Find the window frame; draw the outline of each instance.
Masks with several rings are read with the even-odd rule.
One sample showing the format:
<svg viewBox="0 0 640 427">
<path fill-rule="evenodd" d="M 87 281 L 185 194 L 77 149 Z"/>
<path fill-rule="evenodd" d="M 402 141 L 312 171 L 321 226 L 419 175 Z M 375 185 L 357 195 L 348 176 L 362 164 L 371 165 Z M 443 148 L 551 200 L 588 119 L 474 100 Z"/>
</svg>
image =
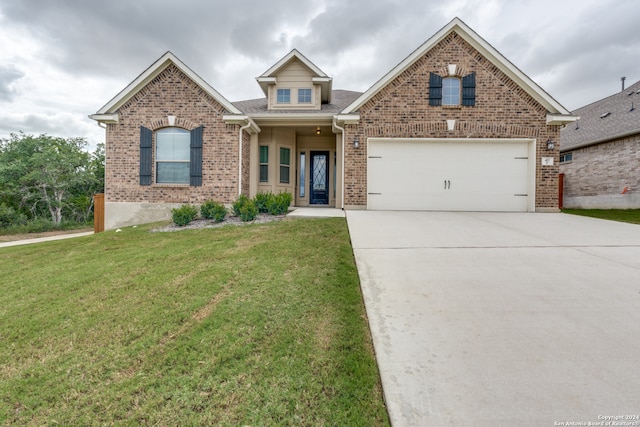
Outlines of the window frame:
<svg viewBox="0 0 640 427">
<path fill-rule="evenodd" d="M 165 127 L 154 131 L 154 136 L 155 142 L 153 150 L 155 171 L 155 183 L 163 185 L 190 185 L 191 181 L 191 132 L 185 129 L 178 127 Z M 163 145 L 170 141 L 161 141 L 160 135 L 179 134 L 187 137 L 187 141 L 180 141 L 181 145 L 187 143 L 187 145 L 178 148 L 183 152 L 183 158 L 179 159 L 174 158 L 170 159 L 160 159 L 159 151 L 161 143 Z M 161 177 L 161 164 L 181 164 L 186 165 L 186 179 L 182 180 L 167 180 Z M 173 149 L 171 150 L 175 151 L 175 138 L 172 138 Z"/>
<path fill-rule="evenodd" d="M 311 88 L 299 88 L 298 91 L 298 104 L 311 104 L 312 102 L 312 96 L 313 96 Z M 304 96 L 302 96 L 303 91 L 304 92 Z M 308 96 L 308 100 L 306 100 L 307 98 Z"/>
<path fill-rule="evenodd" d="M 291 183 L 291 177 L 290 173 L 291 167 L 291 147 L 279 147 L 279 178 L 278 182 L 281 184 L 287 184 L 287 185 Z M 287 158 L 288 162 L 283 164 L 283 152 L 287 152 Z M 283 172 L 283 170 L 286 170 L 286 176 Z M 286 182 L 282 179 L 286 177 Z"/>
<path fill-rule="evenodd" d="M 570 151 L 571 152 L 560 153 L 559 158 L 560 164 L 568 163 L 572 162 L 572 154 L 574 154 Z"/>
<path fill-rule="evenodd" d="M 442 106 L 461 106 L 461 91 L 462 83 L 460 78 L 451 76 L 442 78 Z M 456 82 L 456 86 L 455 90 L 449 83 L 454 83 L 452 82 Z"/>
<path fill-rule="evenodd" d="M 259 145 L 259 183 L 269 183 L 269 145 Z M 266 156 L 263 163 L 263 148 Z M 264 172 L 265 179 L 263 181 L 263 168 Z"/>
<path fill-rule="evenodd" d="M 276 91 L 276 103 L 279 104 L 291 104 L 291 89 L 289 88 L 278 88 Z"/>
</svg>

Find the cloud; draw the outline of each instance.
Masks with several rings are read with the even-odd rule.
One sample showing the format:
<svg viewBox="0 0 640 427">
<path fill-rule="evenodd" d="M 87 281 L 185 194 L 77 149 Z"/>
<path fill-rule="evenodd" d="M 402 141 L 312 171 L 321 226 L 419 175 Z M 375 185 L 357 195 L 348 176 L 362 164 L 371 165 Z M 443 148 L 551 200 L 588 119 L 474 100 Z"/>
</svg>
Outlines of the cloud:
<svg viewBox="0 0 640 427">
<path fill-rule="evenodd" d="M 14 85 L 14 81 L 15 82 L 23 77 L 24 73 L 20 71 L 12 64 L 6 65 L 0 65 L 0 101 L 8 101 L 12 99 L 16 93 L 16 89 Z"/>
<path fill-rule="evenodd" d="M 299 0 L 293 7 L 290 0 L 257 1 L 144 0 L 100 2 L 96 0 L 67 0 L 60 2 L 45 0 L 0 0 L 0 110 L 0 138 L 21 129 L 35 134 L 61 132 L 63 136 L 84 135 L 93 143 L 103 142 L 105 132 L 86 117 L 101 107 L 169 49 L 224 96 L 233 101 L 264 96 L 254 79 L 295 47 L 334 79 L 335 89 L 366 90 L 455 16 L 459 17 L 519 68 L 568 108 L 573 109 L 616 92 L 620 88 L 619 78 L 626 74 L 628 85 L 640 79 L 637 57 L 640 46 L 640 32 L 635 31 L 640 13 L 636 0 L 487 0 L 479 8 L 476 0 L 452 0 L 437 3 L 420 0 Z"/>
</svg>

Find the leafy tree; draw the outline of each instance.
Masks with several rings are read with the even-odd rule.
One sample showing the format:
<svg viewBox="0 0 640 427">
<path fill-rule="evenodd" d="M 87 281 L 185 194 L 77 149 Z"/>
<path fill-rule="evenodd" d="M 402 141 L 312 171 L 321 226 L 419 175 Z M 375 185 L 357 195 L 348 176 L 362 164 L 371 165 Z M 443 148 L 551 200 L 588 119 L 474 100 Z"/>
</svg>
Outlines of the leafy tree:
<svg viewBox="0 0 640 427">
<path fill-rule="evenodd" d="M 88 194 L 99 189 L 100 184 L 98 178 L 100 160 L 104 171 L 104 151 L 102 147 L 102 161 L 99 147 L 93 157 L 84 150 L 87 144 L 84 138 L 62 138 L 45 135 L 35 136 L 21 133 L 11 134 L 10 138 L 0 141 L 0 195 L 6 204 L 20 210 L 26 209 L 34 219 L 47 211 L 53 223 L 58 224 L 62 221 L 63 212 L 73 207 L 73 202 L 78 203 L 78 195 L 83 193 Z"/>
</svg>

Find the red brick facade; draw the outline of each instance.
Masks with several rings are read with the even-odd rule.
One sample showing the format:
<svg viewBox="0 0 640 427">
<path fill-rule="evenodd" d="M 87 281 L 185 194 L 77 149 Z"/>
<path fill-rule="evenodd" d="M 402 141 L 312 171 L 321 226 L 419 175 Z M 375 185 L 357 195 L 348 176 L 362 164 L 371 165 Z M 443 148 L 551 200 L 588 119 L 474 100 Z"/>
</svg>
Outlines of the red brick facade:
<svg viewBox="0 0 640 427">
<path fill-rule="evenodd" d="M 536 196 L 535 208 L 558 208 L 558 149 L 547 150 L 546 140 L 551 139 L 557 142 L 559 137 L 559 126 L 547 126 L 546 121 L 547 110 L 455 32 L 450 34 L 391 82 L 360 108 L 360 122 L 356 125 L 346 125 L 345 141 L 352 141 L 355 137 L 364 142 L 370 137 L 430 138 L 537 138 Z M 429 73 L 433 72 L 444 76 L 448 75 L 447 64 L 457 64 L 457 77 L 476 72 L 476 106 L 429 106 Z M 357 149 L 351 144 L 345 144 L 345 205 L 366 207 L 367 149 L 364 143 Z M 551 157 L 555 159 L 553 166 L 540 167 L 540 157 Z M 454 131 L 447 130 L 447 119 L 456 121 Z"/>
<path fill-rule="evenodd" d="M 107 124 L 105 202 L 193 203 L 198 204 L 210 199 L 229 204 L 238 197 L 239 125 L 228 125 L 223 122 L 222 117 L 226 113 L 225 108 L 205 92 L 175 66 L 170 65 L 144 87 L 118 110 L 118 124 Z M 203 182 L 202 186 L 155 184 L 155 163 L 152 169 L 152 185 L 142 187 L 139 182 L 140 154 L 140 125 L 154 131 L 170 125 L 168 116 L 175 116 L 175 126 L 189 130 L 204 125 L 203 135 L 202 164 Z M 243 143 L 243 168 L 248 174 L 249 150 L 249 136 L 245 135 Z M 243 192 L 248 193 L 248 175 L 242 179 Z"/>
</svg>

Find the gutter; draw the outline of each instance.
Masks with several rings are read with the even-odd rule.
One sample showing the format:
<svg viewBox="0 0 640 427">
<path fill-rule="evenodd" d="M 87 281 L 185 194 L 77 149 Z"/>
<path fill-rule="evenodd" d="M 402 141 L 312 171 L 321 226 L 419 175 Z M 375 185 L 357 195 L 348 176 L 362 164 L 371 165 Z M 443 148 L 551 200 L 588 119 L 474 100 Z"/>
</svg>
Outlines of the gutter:
<svg viewBox="0 0 640 427">
<path fill-rule="evenodd" d="M 342 188 L 341 193 L 341 210 L 345 211 L 344 210 L 345 182 L 344 183 L 345 173 L 345 129 L 337 125 L 337 117 L 334 117 L 333 122 L 333 126 L 337 129 L 341 131 L 342 148 L 341 167 L 341 184 Z"/>
<path fill-rule="evenodd" d="M 239 162 L 238 169 L 239 173 L 238 180 L 238 195 L 242 194 L 242 158 L 243 154 L 242 139 L 243 131 L 248 130 L 250 134 L 255 133 L 259 133 L 261 129 L 253 120 L 251 117 L 244 115 L 223 115 L 223 121 L 227 124 L 236 124 L 241 126 L 239 130 Z"/>
</svg>

